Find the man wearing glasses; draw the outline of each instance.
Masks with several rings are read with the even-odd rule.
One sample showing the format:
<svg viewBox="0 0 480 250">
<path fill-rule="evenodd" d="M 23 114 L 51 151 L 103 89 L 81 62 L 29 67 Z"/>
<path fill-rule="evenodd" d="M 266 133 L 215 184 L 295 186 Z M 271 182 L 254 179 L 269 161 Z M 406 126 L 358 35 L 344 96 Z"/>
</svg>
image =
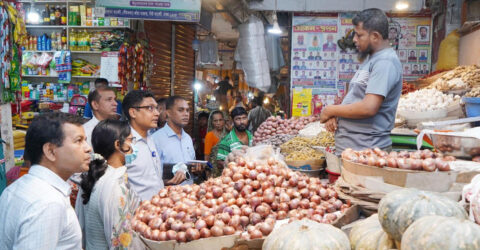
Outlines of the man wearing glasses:
<svg viewBox="0 0 480 250">
<path fill-rule="evenodd" d="M 159 117 L 159 113 L 157 108 L 157 104 L 152 93 L 139 90 L 129 91 L 125 97 L 122 104 L 125 115 L 129 122 L 132 130 L 132 134 L 135 139 L 135 147 L 134 154 L 137 150 L 137 156 L 131 163 L 127 165 L 128 180 L 134 190 L 135 190 L 142 200 L 149 200 L 160 190 L 164 188 L 162 177 L 163 172 L 160 157 L 157 151 L 152 136 L 147 132 L 151 129 L 156 128 Z"/>
<path fill-rule="evenodd" d="M 169 185 L 186 184 L 193 184 L 193 179 L 191 178 L 185 181 L 186 178 L 189 173 L 187 165 L 194 165 L 191 169 L 193 173 L 198 173 L 204 170 L 204 166 L 197 164 L 192 164 L 192 161 L 195 160 L 195 151 L 192 140 L 189 134 L 184 131 L 184 127 L 187 126 L 190 119 L 190 109 L 187 101 L 183 97 L 177 96 L 171 96 L 166 101 L 167 122 L 164 127 L 153 134 L 153 138 L 158 152 L 159 152 L 165 174 L 165 179 L 170 179 L 165 183 Z M 172 172 L 173 178 L 171 178 L 170 172 Z"/>
<path fill-rule="evenodd" d="M 224 166 L 227 157 L 229 153 L 236 149 L 239 149 L 245 146 L 252 146 L 253 139 L 251 133 L 247 130 L 248 126 L 248 114 L 246 110 L 242 107 L 237 107 L 232 110 L 231 115 L 234 124 L 234 128 L 221 140 L 218 147 L 217 162 L 220 166 Z"/>
</svg>

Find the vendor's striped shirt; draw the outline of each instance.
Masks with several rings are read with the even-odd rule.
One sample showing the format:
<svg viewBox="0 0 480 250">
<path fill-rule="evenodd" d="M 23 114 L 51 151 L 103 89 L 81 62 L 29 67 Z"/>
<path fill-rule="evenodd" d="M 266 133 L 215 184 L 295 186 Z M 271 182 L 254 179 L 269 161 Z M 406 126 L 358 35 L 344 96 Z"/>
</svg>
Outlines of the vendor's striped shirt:
<svg viewBox="0 0 480 250">
<path fill-rule="evenodd" d="M 229 153 L 236 149 L 238 149 L 245 145 L 240 141 L 235 132 L 235 129 L 233 129 L 219 142 L 218 147 L 217 160 L 221 160 L 224 161 L 227 157 Z M 248 146 L 252 146 L 253 140 L 252 134 L 247 130 L 246 130 L 248 138 Z"/>
</svg>

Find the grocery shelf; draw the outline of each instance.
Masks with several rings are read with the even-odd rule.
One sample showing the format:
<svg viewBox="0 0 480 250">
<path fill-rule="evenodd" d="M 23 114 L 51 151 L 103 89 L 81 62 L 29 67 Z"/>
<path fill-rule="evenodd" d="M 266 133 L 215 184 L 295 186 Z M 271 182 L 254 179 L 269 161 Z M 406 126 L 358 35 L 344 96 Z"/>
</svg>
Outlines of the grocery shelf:
<svg viewBox="0 0 480 250">
<path fill-rule="evenodd" d="M 71 25 L 67 27 L 69 28 L 82 29 L 116 29 L 114 28 L 122 29 L 131 28 L 128 26 L 71 26 Z"/>
<path fill-rule="evenodd" d="M 104 51 L 71 51 L 72 54 L 100 54 Z"/>
<path fill-rule="evenodd" d="M 67 25 L 26 25 L 26 28 L 48 28 L 59 29 L 66 28 L 69 26 Z"/>
<path fill-rule="evenodd" d="M 22 53 L 32 52 L 34 53 L 38 53 L 42 52 L 53 53 L 58 51 L 56 50 L 50 50 L 46 51 L 36 50 L 23 50 Z M 60 51 L 62 50 L 57 50 Z"/>
<path fill-rule="evenodd" d="M 22 75 L 22 77 L 37 78 L 58 78 L 58 76 L 54 76 L 38 75 Z"/>
<path fill-rule="evenodd" d="M 82 79 L 95 79 L 101 77 L 99 76 L 72 76 L 74 75 L 70 76 L 73 78 Z"/>
</svg>

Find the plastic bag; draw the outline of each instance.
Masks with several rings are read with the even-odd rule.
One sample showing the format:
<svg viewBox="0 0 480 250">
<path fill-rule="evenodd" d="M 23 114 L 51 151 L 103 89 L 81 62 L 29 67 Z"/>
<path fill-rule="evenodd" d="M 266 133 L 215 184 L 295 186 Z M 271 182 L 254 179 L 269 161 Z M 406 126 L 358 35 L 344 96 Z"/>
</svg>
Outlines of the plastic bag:
<svg viewBox="0 0 480 250">
<path fill-rule="evenodd" d="M 280 152 L 280 148 L 275 149 L 270 145 L 257 145 L 259 146 L 249 147 L 246 151 L 244 157 L 246 161 L 255 161 L 260 164 L 267 164 L 267 161 L 271 158 L 278 162 L 278 165 L 281 166 L 287 167 L 287 164 L 285 163 L 283 155 Z"/>
<path fill-rule="evenodd" d="M 437 64 L 436 70 L 449 70 L 455 68 L 458 64 L 458 58 L 459 42 L 460 36 L 455 29 L 441 42 L 439 50 L 439 58 Z"/>
<path fill-rule="evenodd" d="M 463 189 L 462 194 L 462 199 L 459 203 L 464 206 L 468 205 L 469 215 L 469 219 L 477 223 L 478 224 L 480 224 L 480 175 L 476 175 L 472 180 L 470 184 L 466 185 Z"/>
</svg>

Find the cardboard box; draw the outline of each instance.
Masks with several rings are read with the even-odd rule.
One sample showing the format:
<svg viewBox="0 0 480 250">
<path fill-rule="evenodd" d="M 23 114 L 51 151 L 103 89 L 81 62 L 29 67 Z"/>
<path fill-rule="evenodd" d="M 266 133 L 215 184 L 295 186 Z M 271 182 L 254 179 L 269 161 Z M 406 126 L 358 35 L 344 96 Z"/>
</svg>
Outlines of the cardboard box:
<svg viewBox="0 0 480 250">
<path fill-rule="evenodd" d="M 383 192 L 390 192 L 400 187 L 415 188 L 423 190 L 438 192 L 445 192 L 449 191 L 453 184 L 456 182 L 459 172 L 453 171 L 447 171 L 443 172 L 439 171 L 431 172 L 411 170 L 407 170 L 387 167 L 381 168 L 355 163 L 343 160 L 342 173 L 342 177 L 349 183 L 353 185 L 359 185 L 371 190 Z"/>
<path fill-rule="evenodd" d="M 146 245 L 152 250 L 227 250 L 261 250 L 265 238 L 250 240 L 242 240 L 239 235 L 229 235 L 231 236 L 212 237 L 198 240 L 186 243 L 178 243 L 175 241 L 153 241 L 140 236 Z M 360 214 L 360 208 L 356 205 L 354 205 L 332 223 L 333 226 L 340 228 L 357 220 Z M 284 224 L 288 223 L 288 219 L 278 221 L 274 228 L 280 227 Z"/>
<path fill-rule="evenodd" d="M 152 250 L 221 250 L 225 248 L 230 248 L 234 246 L 236 241 L 239 237 L 238 235 L 230 235 L 228 236 L 212 237 L 193 241 L 185 243 L 178 243 L 175 241 L 154 241 L 147 239 L 142 236 L 140 236 L 146 245 Z"/>
</svg>

